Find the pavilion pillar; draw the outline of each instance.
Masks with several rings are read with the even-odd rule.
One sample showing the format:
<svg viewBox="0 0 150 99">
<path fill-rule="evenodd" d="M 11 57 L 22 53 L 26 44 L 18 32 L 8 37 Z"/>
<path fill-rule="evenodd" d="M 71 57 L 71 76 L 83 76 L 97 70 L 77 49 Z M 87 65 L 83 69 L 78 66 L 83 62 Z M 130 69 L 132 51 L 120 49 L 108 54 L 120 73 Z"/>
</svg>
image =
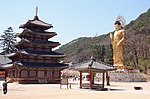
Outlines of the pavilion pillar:
<svg viewBox="0 0 150 99">
<path fill-rule="evenodd" d="M 94 80 L 95 74 L 92 74 L 92 84 L 94 84 Z"/>
<path fill-rule="evenodd" d="M 105 79 L 105 72 L 103 72 L 103 74 L 102 78 L 103 76 L 102 81 L 102 86 L 104 89 Z"/>
<path fill-rule="evenodd" d="M 110 86 L 110 77 L 108 73 L 108 70 L 106 73 L 106 81 L 108 86 Z"/>
<path fill-rule="evenodd" d="M 90 84 L 89 89 L 92 89 L 93 80 L 93 76 L 91 70 L 90 73 Z"/>
<path fill-rule="evenodd" d="M 82 88 L 82 72 L 80 70 L 80 88 Z"/>
</svg>

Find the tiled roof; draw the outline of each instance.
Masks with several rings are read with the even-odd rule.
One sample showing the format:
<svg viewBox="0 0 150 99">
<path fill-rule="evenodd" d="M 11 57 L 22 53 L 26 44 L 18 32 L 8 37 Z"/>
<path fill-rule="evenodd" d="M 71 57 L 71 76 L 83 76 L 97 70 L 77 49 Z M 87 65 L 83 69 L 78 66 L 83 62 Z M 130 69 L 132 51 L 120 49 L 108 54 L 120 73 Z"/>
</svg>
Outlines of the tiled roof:
<svg viewBox="0 0 150 99">
<path fill-rule="evenodd" d="M 20 39 L 22 40 L 18 43 L 14 44 L 14 46 L 17 46 L 24 43 L 27 44 L 39 45 L 43 45 L 56 47 L 60 45 L 60 43 L 59 42 L 47 41 L 36 41 L 24 39 Z"/>
<path fill-rule="evenodd" d="M 6 64 L 11 62 L 13 60 L 11 60 L 7 57 L 4 55 L 0 55 L 0 64 Z"/>
<path fill-rule="evenodd" d="M 8 68 L 12 68 L 16 66 L 19 66 L 23 68 L 35 68 L 48 69 L 55 69 L 53 68 L 60 69 L 64 69 L 68 68 L 68 64 L 56 63 L 42 63 L 28 62 L 13 62 L 15 63 L 7 64 L 2 66 L 3 69 Z"/>
<path fill-rule="evenodd" d="M 52 51 L 47 52 L 49 51 L 39 51 L 33 50 L 35 51 L 29 50 L 23 50 L 19 51 L 15 52 L 17 53 L 12 53 L 4 56 L 8 57 L 12 57 L 18 54 L 23 54 L 37 56 L 42 56 L 55 57 L 65 57 L 65 55 L 64 54 Z"/>
<path fill-rule="evenodd" d="M 28 62 L 17 62 L 14 64 L 18 65 L 29 68 L 60 68 L 65 69 L 63 68 L 68 68 L 68 64 L 56 63 L 42 63 Z"/>
<path fill-rule="evenodd" d="M 88 72 L 90 70 L 97 72 L 109 71 L 116 70 L 116 68 L 115 68 L 111 65 L 106 64 L 101 62 L 97 62 L 93 60 L 89 61 L 87 61 L 82 63 L 74 64 L 70 65 L 70 69 L 76 70 L 79 71 Z"/>
<path fill-rule="evenodd" d="M 23 50 L 19 52 L 21 53 L 28 54 L 32 55 L 31 54 L 43 56 L 47 56 L 60 57 L 58 56 L 63 57 L 66 56 L 64 54 L 52 51 L 47 52 L 49 51 L 37 51 L 33 50 L 35 51 L 29 50 Z"/>
<path fill-rule="evenodd" d="M 40 20 L 39 20 L 38 16 L 35 16 L 33 20 L 30 20 L 25 23 L 26 24 L 20 25 L 19 29 L 20 28 L 29 28 L 33 26 L 31 25 L 35 26 L 38 26 L 43 28 L 45 30 L 53 27 L 52 24 L 47 23 Z"/>
<path fill-rule="evenodd" d="M 34 41 L 28 40 L 29 43 L 36 44 L 43 44 L 43 45 L 47 44 L 51 45 L 54 44 L 58 45 L 56 44 L 60 45 L 60 43 L 59 42 L 47 41 L 42 41 L 44 42 L 40 41 Z"/>
<path fill-rule="evenodd" d="M 19 37 L 25 35 L 26 34 L 30 34 L 41 35 L 45 36 L 43 35 L 48 36 L 53 36 L 57 35 L 56 32 L 52 32 L 44 31 L 35 31 L 28 29 L 23 29 L 25 30 L 21 33 L 18 33 L 18 35 Z"/>
<path fill-rule="evenodd" d="M 3 69 L 10 68 L 14 65 L 12 63 L 9 63 L 1 65 L 2 70 Z"/>
</svg>

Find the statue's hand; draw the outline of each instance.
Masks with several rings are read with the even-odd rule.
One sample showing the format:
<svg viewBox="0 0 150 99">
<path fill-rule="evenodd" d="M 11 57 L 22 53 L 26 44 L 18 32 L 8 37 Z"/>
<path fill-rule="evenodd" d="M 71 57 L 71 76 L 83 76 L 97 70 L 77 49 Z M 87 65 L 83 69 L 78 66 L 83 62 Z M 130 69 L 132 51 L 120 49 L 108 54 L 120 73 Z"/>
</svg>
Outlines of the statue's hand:
<svg viewBox="0 0 150 99">
<path fill-rule="evenodd" d="M 117 45 L 118 46 L 121 44 L 118 42 Z"/>
<path fill-rule="evenodd" d="M 110 36 L 111 40 L 113 36 L 112 33 L 113 32 L 110 32 Z"/>
</svg>

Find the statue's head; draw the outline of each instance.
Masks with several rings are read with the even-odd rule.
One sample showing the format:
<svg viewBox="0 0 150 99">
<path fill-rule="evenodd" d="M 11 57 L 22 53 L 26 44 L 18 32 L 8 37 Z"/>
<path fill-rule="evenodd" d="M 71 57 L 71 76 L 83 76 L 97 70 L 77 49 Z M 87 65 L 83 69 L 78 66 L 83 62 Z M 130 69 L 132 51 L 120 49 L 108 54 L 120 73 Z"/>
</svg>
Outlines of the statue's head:
<svg viewBox="0 0 150 99">
<path fill-rule="evenodd" d="M 114 24 L 115 30 L 120 30 L 121 28 L 121 23 L 118 21 L 117 20 Z"/>
</svg>

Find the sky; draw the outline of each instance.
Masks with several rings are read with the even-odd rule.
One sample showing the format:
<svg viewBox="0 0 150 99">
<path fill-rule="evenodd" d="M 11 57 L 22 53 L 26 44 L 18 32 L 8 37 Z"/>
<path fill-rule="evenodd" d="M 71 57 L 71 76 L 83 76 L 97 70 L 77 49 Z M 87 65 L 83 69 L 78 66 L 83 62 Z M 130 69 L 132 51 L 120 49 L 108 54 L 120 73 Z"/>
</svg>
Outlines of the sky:
<svg viewBox="0 0 150 99">
<path fill-rule="evenodd" d="M 57 32 L 57 36 L 56 36 L 49 40 L 53 41 L 60 42 L 62 45 L 70 42 L 71 41 L 80 37 L 93 37 L 97 35 L 101 35 L 106 34 L 113 31 L 114 30 L 114 26 L 113 25 L 119 15 L 123 16 L 125 19 L 127 24 L 131 21 L 136 19 L 140 14 L 146 12 L 150 7 L 150 0 L 1 0 L 0 5 L 0 34 L 2 34 L 4 30 L 11 26 L 16 33 L 20 33 L 24 30 L 23 29 L 19 29 L 19 26 L 34 18 L 36 10 L 36 6 L 38 5 L 38 15 L 39 19 L 45 22 L 52 24 L 55 27 L 47 31 Z"/>
</svg>

